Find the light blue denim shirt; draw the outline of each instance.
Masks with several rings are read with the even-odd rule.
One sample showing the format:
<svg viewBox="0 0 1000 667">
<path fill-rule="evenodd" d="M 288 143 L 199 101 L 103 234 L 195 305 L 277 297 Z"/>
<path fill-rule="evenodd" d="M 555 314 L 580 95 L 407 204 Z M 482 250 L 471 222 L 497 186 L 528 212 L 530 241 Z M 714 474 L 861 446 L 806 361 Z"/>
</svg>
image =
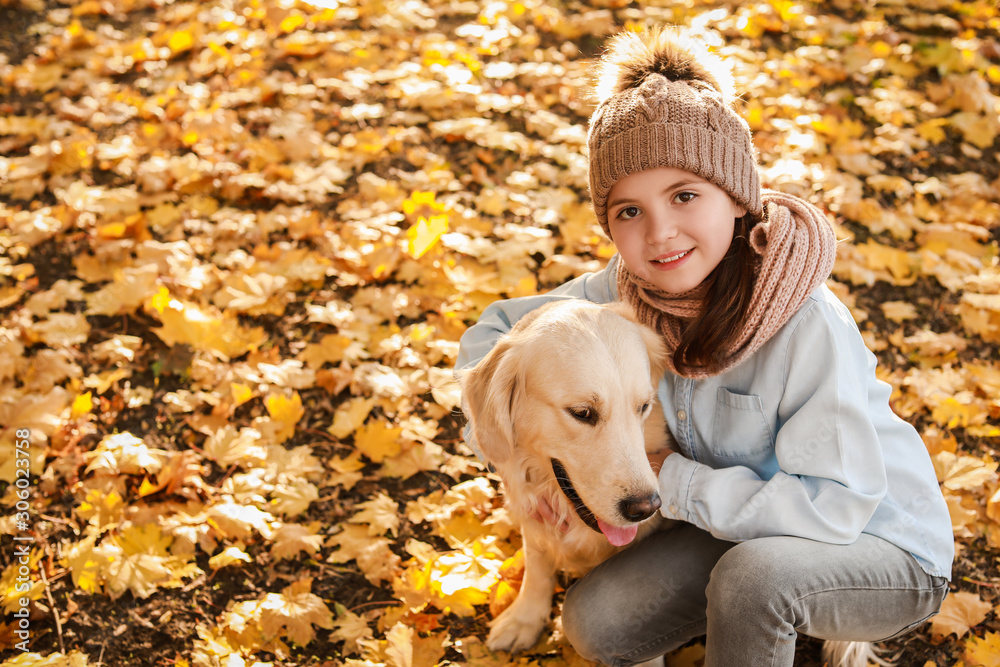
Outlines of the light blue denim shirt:
<svg viewBox="0 0 1000 667">
<path fill-rule="evenodd" d="M 774 336 L 741 364 L 717 376 L 693 380 L 667 373 L 657 388 L 667 422 L 683 456 L 668 456 L 659 476 L 663 515 L 687 521 L 724 540 L 739 541 L 772 535 L 790 535 L 833 543 L 852 543 L 862 531 L 878 536 L 911 553 L 928 574 L 950 578 L 955 548 L 950 517 L 925 446 L 914 428 L 894 414 L 889 405 L 891 387 L 875 377 L 876 358 L 865 345 L 850 312 L 827 287 L 821 286 Z M 525 313 L 556 298 L 583 298 L 602 304 L 615 300 L 617 255 L 603 271 L 585 274 L 545 294 L 494 302 L 463 336 L 455 369 L 470 367 L 486 355 L 500 337 Z"/>
</svg>

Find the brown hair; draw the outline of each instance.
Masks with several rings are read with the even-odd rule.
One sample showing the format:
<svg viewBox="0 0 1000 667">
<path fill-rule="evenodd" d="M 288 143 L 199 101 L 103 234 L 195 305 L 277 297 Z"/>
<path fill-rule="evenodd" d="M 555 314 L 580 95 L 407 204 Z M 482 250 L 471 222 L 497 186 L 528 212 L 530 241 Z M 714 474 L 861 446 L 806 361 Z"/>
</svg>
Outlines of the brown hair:
<svg viewBox="0 0 1000 667">
<path fill-rule="evenodd" d="M 749 241 L 750 230 L 761 220 L 750 213 L 736 219 L 733 241 L 726 255 L 709 276 L 710 285 L 705 296 L 703 313 L 686 327 L 673 354 L 674 368 L 683 375 L 697 370 L 714 374 L 725 364 L 726 358 L 725 352 L 734 348 L 744 331 L 761 257 L 752 248 Z"/>
</svg>

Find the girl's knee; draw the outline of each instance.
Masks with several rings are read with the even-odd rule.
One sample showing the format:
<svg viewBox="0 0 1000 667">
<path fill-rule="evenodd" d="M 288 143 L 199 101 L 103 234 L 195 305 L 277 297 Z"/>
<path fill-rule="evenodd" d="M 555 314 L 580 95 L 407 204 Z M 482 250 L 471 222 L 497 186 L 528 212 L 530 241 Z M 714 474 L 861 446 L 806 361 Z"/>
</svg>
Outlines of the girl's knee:
<svg viewBox="0 0 1000 667">
<path fill-rule="evenodd" d="M 645 640 L 643 626 L 638 621 L 648 615 L 634 612 L 641 604 L 628 608 L 622 604 L 624 590 L 609 578 L 587 577 L 571 586 L 566 593 L 562 610 L 562 623 L 563 633 L 577 653 L 588 660 L 607 665 L 619 664 L 622 658 Z M 635 600 L 634 592 L 630 597 Z"/>
<path fill-rule="evenodd" d="M 785 589 L 784 584 L 788 575 L 777 550 L 768 538 L 747 541 L 734 546 L 720 558 L 711 574 L 706 592 L 710 606 L 725 609 L 734 614 L 753 613 L 774 603 L 771 597 L 778 595 Z"/>
<path fill-rule="evenodd" d="M 587 660 L 608 664 L 613 663 L 613 657 L 609 652 L 608 640 L 605 636 L 609 623 L 605 606 L 594 600 L 577 584 L 570 587 L 566 594 L 562 610 L 562 619 L 563 633 L 576 652 Z"/>
</svg>

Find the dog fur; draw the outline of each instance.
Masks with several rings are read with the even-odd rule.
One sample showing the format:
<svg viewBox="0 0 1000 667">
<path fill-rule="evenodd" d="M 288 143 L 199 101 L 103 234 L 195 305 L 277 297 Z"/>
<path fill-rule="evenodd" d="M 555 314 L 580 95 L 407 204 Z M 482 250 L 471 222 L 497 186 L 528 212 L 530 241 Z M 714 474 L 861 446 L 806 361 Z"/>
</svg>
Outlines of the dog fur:
<svg viewBox="0 0 1000 667">
<path fill-rule="evenodd" d="M 517 600 L 493 622 L 487 645 L 493 650 L 519 651 L 532 646 L 549 619 L 557 570 L 582 575 L 620 549 L 583 521 L 559 485 L 550 461 L 559 460 L 584 504 L 607 526 L 626 529 L 635 522 L 622 515 L 621 504 L 629 498 L 654 498 L 658 507 L 657 481 L 645 453 L 665 447 L 669 436 L 655 396 L 656 381 L 663 372 L 664 346 L 656 332 L 635 322 L 625 306 L 601 306 L 578 299 L 550 303 L 526 315 L 474 369 L 462 375 L 463 407 L 482 454 L 503 480 L 508 510 L 521 527 L 525 557 L 525 575 Z M 663 521 L 655 511 L 637 526 L 639 539 Z M 548 506 L 556 519 L 547 524 L 539 516 Z M 552 525 L 567 527 L 565 533 Z"/>
<path fill-rule="evenodd" d="M 492 650 L 520 651 L 532 647 L 549 620 L 558 570 L 579 577 L 633 541 L 663 526 L 666 520 L 660 516 L 657 479 L 645 455 L 672 443 L 655 391 L 665 366 L 666 349 L 657 332 L 637 322 L 630 308 L 620 303 L 603 305 L 569 298 L 549 303 L 525 315 L 473 369 L 460 373 L 464 411 L 482 455 L 502 479 L 509 513 L 522 529 L 525 569 L 521 589 L 514 603 L 493 621 L 486 645 Z M 869 643 L 827 642 L 825 648 L 831 666 L 861 667 L 874 657 Z M 600 525 L 587 524 L 558 482 L 556 472 L 567 476 L 582 503 Z M 637 513 L 624 510 L 638 506 L 645 510 Z M 562 467 L 551 465 L 554 458 Z"/>
</svg>

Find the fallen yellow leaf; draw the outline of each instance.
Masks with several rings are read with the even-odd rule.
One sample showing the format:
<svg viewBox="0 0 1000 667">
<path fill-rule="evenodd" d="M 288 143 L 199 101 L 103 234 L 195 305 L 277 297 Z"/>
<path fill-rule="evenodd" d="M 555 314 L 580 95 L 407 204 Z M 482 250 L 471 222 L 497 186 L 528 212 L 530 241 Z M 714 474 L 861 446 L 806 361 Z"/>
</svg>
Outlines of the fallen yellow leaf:
<svg viewBox="0 0 1000 667">
<path fill-rule="evenodd" d="M 954 633 L 959 638 L 965 635 L 970 629 L 983 621 L 992 609 L 992 605 L 980 599 L 977 594 L 964 591 L 950 593 L 943 602 L 940 613 L 931 619 L 931 632 L 934 637 L 943 638 Z"/>
</svg>

